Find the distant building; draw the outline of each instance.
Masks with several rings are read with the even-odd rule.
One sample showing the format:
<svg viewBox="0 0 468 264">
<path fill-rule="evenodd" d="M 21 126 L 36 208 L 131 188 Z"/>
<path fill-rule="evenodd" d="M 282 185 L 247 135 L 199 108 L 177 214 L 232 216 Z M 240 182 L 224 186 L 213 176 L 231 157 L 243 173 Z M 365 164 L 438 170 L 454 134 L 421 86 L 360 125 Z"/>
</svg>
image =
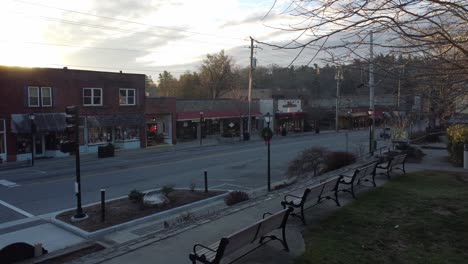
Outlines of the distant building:
<svg viewBox="0 0 468 264">
<path fill-rule="evenodd" d="M 59 151 L 61 141 L 65 139 L 64 129 L 66 125 L 64 111 L 67 106 L 77 105 L 80 109 L 80 152 L 96 152 L 99 146 L 112 143 L 118 148 L 139 148 L 145 146 L 144 114 L 145 110 L 145 75 L 81 70 L 45 68 L 25 68 L 0 66 L 0 97 L 3 98 L 0 107 L 0 156 L 4 160 L 12 161 L 31 159 L 31 151 L 38 157 L 54 157 L 68 155 Z"/>
</svg>

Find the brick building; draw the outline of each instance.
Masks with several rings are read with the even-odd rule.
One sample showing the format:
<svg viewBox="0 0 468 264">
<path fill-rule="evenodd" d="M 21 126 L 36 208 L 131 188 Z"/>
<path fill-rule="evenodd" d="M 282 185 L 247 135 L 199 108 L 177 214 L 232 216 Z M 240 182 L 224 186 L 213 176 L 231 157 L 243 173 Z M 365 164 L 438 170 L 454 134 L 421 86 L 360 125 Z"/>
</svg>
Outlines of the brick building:
<svg viewBox="0 0 468 264">
<path fill-rule="evenodd" d="M 2 101 L 0 105 L 0 157 L 4 160 L 12 161 L 30 159 L 32 150 L 36 157 L 53 157 L 65 155 L 59 151 L 59 143 L 64 137 L 65 119 L 64 110 L 66 106 L 78 105 L 80 109 L 80 152 L 97 152 L 97 147 L 111 142 L 118 148 L 138 148 L 146 146 L 145 129 L 145 75 L 139 74 L 113 73 L 66 69 L 6 67 L 0 65 L 0 97 Z"/>
</svg>

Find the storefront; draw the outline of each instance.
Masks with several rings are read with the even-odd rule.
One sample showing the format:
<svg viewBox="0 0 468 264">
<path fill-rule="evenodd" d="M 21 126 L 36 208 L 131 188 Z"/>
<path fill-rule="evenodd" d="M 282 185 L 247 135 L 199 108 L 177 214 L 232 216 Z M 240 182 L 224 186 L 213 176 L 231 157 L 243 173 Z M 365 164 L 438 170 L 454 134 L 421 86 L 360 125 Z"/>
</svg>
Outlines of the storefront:
<svg viewBox="0 0 468 264">
<path fill-rule="evenodd" d="M 278 133 L 280 133 L 285 130 L 289 132 L 295 133 L 304 131 L 304 122 L 305 114 L 306 113 L 302 112 L 301 101 L 300 99 L 286 99 L 282 100 L 278 100 L 277 105 L 277 109 L 275 117 L 277 126 L 276 128 Z"/>
<path fill-rule="evenodd" d="M 16 161 L 29 160 L 32 158 L 32 152 L 34 152 L 34 158 L 51 157 L 59 157 L 68 155 L 60 151 L 60 142 L 64 140 L 65 138 L 64 130 L 66 125 L 65 118 L 65 114 L 61 113 L 37 113 L 33 114 L 11 114 L 11 129 L 16 145 Z"/>
<path fill-rule="evenodd" d="M 156 115 L 146 116 L 146 127 L 147 147 L 159 145 L 164 144 L 172 144 L 172 114 L 154 114 Z"/>
<path fill-rule="evenodd" d="M 83 119 L 83 137 L 80 141 L 80 152 L 97 152 L 99 147 L 110 143 L 114 144 L 116 148 L 127 149 L 135 149 L 140 148 L 141 142 L 140 137 L 141 133 L 140 133 L 143 122 L 144 124 L 144 119 L 143 115 L 137 114 L 129 114 L 123 115 L 118 115 L 88 116 Z"/>
<path fill-rule="evenodd" d="M 198 139 L 201 132 L 202 137 L 210 136 L 233 137 L 238 137 L 247 131 L 249 121 L 247 115 L 248 115 L 247 111 L 233 110 L 222 110 L 218 111 L 212 110 L 203 110 L 205 111 L 193 112 L 181 112 L 177 113 L 177 138 L 182 141 Z M 255 110 L 251 112 L 251 128 L 253 134 L 258 128 L 257 117 L 263 116 L 260 112 Z M 202 119 L 201 126 L 200 125 L 200 119 Z"/>
</svg>

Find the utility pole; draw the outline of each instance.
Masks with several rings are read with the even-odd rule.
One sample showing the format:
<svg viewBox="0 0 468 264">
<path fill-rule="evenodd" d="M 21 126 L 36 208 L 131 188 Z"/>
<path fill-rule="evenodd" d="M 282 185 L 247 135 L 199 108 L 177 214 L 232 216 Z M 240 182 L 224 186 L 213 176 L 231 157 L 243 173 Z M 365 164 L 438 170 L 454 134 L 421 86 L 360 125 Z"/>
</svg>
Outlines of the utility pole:
<svg viewBox="0 0 468 264">
<path fill-rule="evenodd" d="M 335 123 L 335 130 L 337 134 L 339 131 L 339 110 L 338 112 L 339 104 L 339 92 L 340 82 L 343 78 L 341 66 L 337 66 L 336 69 L 335 78 L 337 82 L 336 95 L 336 104 Z"/>
<path fill-rule="evenodd" d="M 253 63 L 254 57 L 253 59 L 254 40 L 251 36 L 250 38 L 250 43 L 251 41 L 250 48 L 250 60 L 249 77 L 248 96 L 248 132 L 250 138 L 251 130 L 251 94 L 253 79 Z"/>
<path fill-rule="evenodd" d="M 369 93 L 370 99 L 370 108 L 369 110 L 371 114 L 371 123 L 370 127 L 369 144 L 369 151 L 372 155 L 374 150 L 374 149 L 375 117 L 374 96 L 374 75 L 373 54 L 373 33 L 371 30 L 370 35 L 370 53 L 369 74 L 369 83 L 370 95 Z"/>
</svg>

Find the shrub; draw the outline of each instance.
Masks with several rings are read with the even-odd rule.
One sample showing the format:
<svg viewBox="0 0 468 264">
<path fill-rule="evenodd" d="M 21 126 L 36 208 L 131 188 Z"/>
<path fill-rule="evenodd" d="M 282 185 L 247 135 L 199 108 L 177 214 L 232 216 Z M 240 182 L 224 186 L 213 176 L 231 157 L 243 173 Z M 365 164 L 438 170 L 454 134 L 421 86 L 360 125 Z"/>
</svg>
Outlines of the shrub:
<svg viewBox="0 0 468 264">
<path fill-rule="evenodd" d="M 229 206 L 234 205 L 241 202 L 249 200 L 249 197 L 247 193 L 240 191 L 235 191 L 230 193 L 224 198 L 225 204 Z"/>
<path fill-rule="evenodd" d="M 308 173 L 313 172 L 314 176 L 321 175 L 325 159 L 328 152 L 325 148 L 318 147 L 314 147 L 305 150 L 289 163 L 287 171 L 287 175 L 290 177 L 298 176 L 299 177 L 305 177 Z"/>
<path fill-rule="evenodd" d="M 162 187 L 161 190 L 160 190 L 163 195 L 167 197 L 170 193 L 174 191 L 174 186 L 172 185 L 166 185 Z"/>
<path fill-rule="evenodd" d="M 398 150 L 400 150 L 400 154 L 407 154 L 407 159 L 415 161 L 421 161 L 424 156 L 425 156 L 424 152 L 420 149 L 416 147 L 414 147 L 408 144 L 399 144 L 394 147 Z"/>
<path fill-rule="evenodd" d="M 451 162 L 457 165 L 461 166 L 463 163 L 463 145 L 468 143 L 468 125 L 457 124 L 447 128 L 448 143 L 447 148 L 449 152 Z"/>
<path fill-rule="evenodd" d="M 136 202 L 142 202 L 145 194 L 142 192 L 135 189 L 132 189 L 128 195 L 129 199 L 130 200 Z"/>
<path fill-rule="evenodd" d="M 331 152 L 327 154 L 325 159 L 326 167 L 326 171 L 332 171 L 351 164 L 355 162 L 356 160 L 356 156 L 349 152 L 345 152 L 339 151 L 337 152 Z"/>
</svg>

